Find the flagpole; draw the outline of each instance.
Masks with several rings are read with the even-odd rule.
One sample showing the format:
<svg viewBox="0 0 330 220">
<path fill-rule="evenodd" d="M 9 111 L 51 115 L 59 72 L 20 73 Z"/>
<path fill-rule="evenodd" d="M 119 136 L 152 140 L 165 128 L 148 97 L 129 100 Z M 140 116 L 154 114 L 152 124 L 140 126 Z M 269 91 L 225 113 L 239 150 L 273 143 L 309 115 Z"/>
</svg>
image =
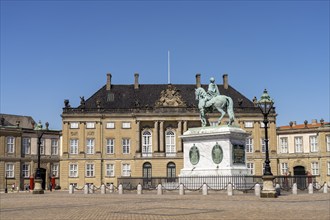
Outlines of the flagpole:
<svg viewBox="0 0 330 220">
<path fill-rule="evenodd" d="M 170 84 L 170 52 L 168 49 L 168 84 Z"/>
</svg>

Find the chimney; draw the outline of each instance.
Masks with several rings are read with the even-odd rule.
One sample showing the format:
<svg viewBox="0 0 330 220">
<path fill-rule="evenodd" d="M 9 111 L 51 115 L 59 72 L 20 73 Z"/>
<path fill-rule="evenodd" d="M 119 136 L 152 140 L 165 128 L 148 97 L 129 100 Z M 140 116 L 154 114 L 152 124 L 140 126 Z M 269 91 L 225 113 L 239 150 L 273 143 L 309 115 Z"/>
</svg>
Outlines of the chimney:
<svg viewBox="0 0 330 220">
<path fill-rule="evenodd" d="M 223 74 L 223 85 L 224 89 L 228 89 L 228 74 Z"/>
<path fill-rule="evenodd" d="M 139 78 L 139 74 L 137 73 L 134 74 L 135 80 L 134 85 L 134 89 L 138 89 L 139 87 L 139 81 L 138 83 Z"/>
<path fill-rule="evenodd" d="M 201 87 L 200 77 L 201 75 L 202 74 L 198 73 L 196 75 L 196 86 L 197 88 Z"/>
<path fill-rule="evenodd" d="M 109 91 L 111 90 L 111 80 L 112 76 L 111 73 L 107 73 L 107 79 L 106 86 L 106 90 Z"/>
<path fill-rule="evenodd" d="M 311 122 L 313 125 L 317 124 L 317 119 L 312 119 L 312 122 Z"/>
</svg>

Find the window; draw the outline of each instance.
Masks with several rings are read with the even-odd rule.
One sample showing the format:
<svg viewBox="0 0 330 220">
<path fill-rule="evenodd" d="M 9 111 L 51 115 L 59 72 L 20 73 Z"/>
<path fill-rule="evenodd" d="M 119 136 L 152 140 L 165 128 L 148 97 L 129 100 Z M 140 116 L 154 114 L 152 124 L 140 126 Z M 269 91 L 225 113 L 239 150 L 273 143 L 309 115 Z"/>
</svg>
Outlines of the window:
<svg viewBox="0 0 330 220">
<path fill-rule="evenodd" d="M 284 138 L 280 138 L 280 152 L 283 153 L 288 153 L 288 138 L 286 137 Z"/>
<path fill-rule="evenodd" d="M 302 137 L 295 137 L 294 140 L 295 148 L 295 152 L 298 153 L 302 153 L 303 145 L 302 141 Z"/>
<path fill-rule="evenodd" d="M 78 140 L 76 139 L 71 139 L 70 142 L 70 154 L 78 154 Z"/>
<path fill-rule="evenodd" d="M 327 175 L 330 175 L 330 161 L 328 161 L 327 164 Z"/>
<path fill-rule="evenodd" d="M 327 151 L 330 151 L 330 135 L 327 135 L 326 138 L 326 146 L 327 148 L 326 147 Z"/>
<path fill-rule="evenodd" d="M 262 128 L 266 127 L 265 126 L 264 122 L 260 122 L 260 127 Z M 269 127 L 269 123 L 268 122 L 267 127 Z"/>
<path fill-rule="evenodd" d="M 266 152 L 265 140 L 263 137 L 261 140 L 261 152 L 264 153 Z"/>
<path fill-rule="evenodd" d="M 170 161 L 167 165 L 167 178 L 171 178 L 170 179 L 170 180 L 168 179 L 167 182 L 175 182 L 175 179 L 173 178 L 176 178 L 176 167 L 175 163 L 171 162 Z"/>
<path fill-rule="evenodd" d="M 6 163 L 6 174 L 7 178 L 14 178 L 14 164 L 10 163 Z"/>
<path fill-rule="evenodd" d="M 250 137 L 246 139 L 246 152 L 249 153 L 253 153 L 253 139 Z"/>
<path fill-rule="evenodd" d="M 129 122 L 123 122 L 122 124 L 122 128 L 127 129 L 131 128 L 131 123 Z"/>
<path fill-rule="evenodd" d="M 55 177 L 59 177 L 59 164 L 55 163 L 53 165 L 52 163 L 51 170 L 51 175 Z"/>
<path fill-rule="evenodd" d="M 247 128 L 253 128 L 253 122 L 251 121 L 245 121 L 244 123 L 244 127 Z"/>
<path fill-rule="evenodd" d="M 142 156 L 145 157 L 151 157 L 152 155 L 152 136 L 150 131 L 144 131 L 142 134 Z"/>
<path fill-rule="evenodd" d="M 7 153 L 14 153 L 15 147 L 15 138 L 11 136 L 9 137 L 7 137 Z"/>
<path fill-rule="evenodd" d="M 22 166 L 22 174 L 23 178 L 29 178 L 30 176 L 30 165 L 26 163 L 25 162 Z"/>
<path fill-rule="evenodd" d="M 123 140 L 122 138 L 122 146 L 123 154 L 129 154 L 130 152 L 130 139 L 128 139 L 124 138 Z"/>
<path fill-rule="evenodd" d="M 318 145 L 317 136 L 311 136 L 309 137 L 310 147 L 310 151 L 313 152 L 318 152 Z"/>
<path fill-rule="evenodd" d="M 94 164 L 86 164 L 86 177 L 94 177 Z"/>
<path fill-rule="evenodd" d="M 113 139 L 106 139 L 106 153 L 109 154 L 114 154 L 114 152 L 115 140 Z"/>
<path fill-rule="evenodd" d="M 114 129 L 115 127 L 115 123 L 113 122 L 107 122 L 106 124 L 106 128 L 109 129 Z"/>
<path fill-rule="evenodd" d="M 78 177 L 78 165 L 76 164 L 70 164 L 69 167 L 69 177 Z"/>
<path fill-rule="evenodd" d="M 92 129 L 95 128 L 95 123 L 93 122 L 87 122 L 86 125 L 87 130 L 88 129 Z"/>
<path fill-rule="evenodd" d="M 123 165 L 122 163 L 122 176 L 130 176 L 130 170 L 131 172 L 130 165 L 131 164 L 128 164 L 124 163 Z"/>
<path fill-rule="evenodd" d="M 248 175 L 254 175 L 255 171 L 254 173 L 254 163 L 249 162 L 247 163 L 246 164 L 248 171 Z"/>
<path fill-rule="evenodd" d="M 319 163 L 317 162 L 313 162 L 312 161 L 311 166 L 312 175 L 319 175 Z"/>
<path fill-rule="evenodd" d="M 210 126 L 214 126 L 212 127 L 218 126 L 218 122 L 216 121 L 210 121 Z"/>
<path fill-rule="evenodd" d="M 51 155 L 58 155 L 58 139 L 51 139 Z"/>
<path fill-rule="evenodd" d="M 94 139 L 87 139 L 86 142 L 87 142 L 86 145 L 86 153 L 89 154 L 94 154 Z"/>
<path fill-rule="evenodd" d="M 114 175 L 114 164 L 106 164 L 106 176 L 110 176 L 113 177 Z"/>
<path fill-rule="evenodd" d="M 168 130 L 168 132 L 167 130 L 165 135 L 166 147 L 166 156 L 175 156 L 176 154 L 175 136 L 175 134 L 172 130 Z"/>
<path fill-rule="evenodd" d="M 287 175 L 288 173 L 288 163 L 281 163 L 281 175 Z"/>
<path fill-rule="evenodd" d="M 71 122 L 70 124 L 70 128 L 73 129 L 78 129 L 79 127 L 79 126 L 78 122 Z"/>
<path fill-rule="evenodd" d="M 22 141 L 23 149 L 23 154 L 30 154 L 31 152 L 31 139 L 26 137 L 23 137 Z"/>
<path fill-rule="evenodd" d="M 40 150 L 40 154 L 43 155 L 45 154 L 45 140 L 43 139 L 41 139 Z"/>
</svg>

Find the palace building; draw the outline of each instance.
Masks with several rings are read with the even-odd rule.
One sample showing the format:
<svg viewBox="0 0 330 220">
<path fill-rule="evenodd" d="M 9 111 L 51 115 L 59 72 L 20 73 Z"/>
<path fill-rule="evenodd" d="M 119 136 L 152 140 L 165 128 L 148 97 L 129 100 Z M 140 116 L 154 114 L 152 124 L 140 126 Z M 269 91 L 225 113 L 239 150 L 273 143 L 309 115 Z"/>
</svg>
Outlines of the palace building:
<svg viewBox="0 0 330 220">
<path fill-rule="evenodd" d="M 202 87 L 207 90 L 208 84 L 201 84 L 201 74 L 196 74 L 196 84 L 139 84 L 139 73 L 134 74 L 134 83 L 121 85 L 111 84 L 112 75 L 108 73 L 106 79 L 106 84 L 86 100 L 82 96 L 80 105 L 76 107 L 70 106 L 69 100 L 65 100 L 62 116 L 62 140 L 60 184 L 63 189 L 67 189 L 71 183 L 79 187 L 89 183 L 98 186 L 111 183 L 117 185 L 119 178 L 134 177 L 142 177 L 146 178 L 161 177 L 171 178 L 179 175 L 183 165 L 183 144 L 180 136 L 190 128 L 201 126 L 200 115 L 195 98 L 195 88 Z M 235 120 L 234 124 L 246 130 L 249 134 L 246 144 L 247 165 L 250 173 L 254 175 L 262 175 L 265 155 L 263 116 L 260 110 L 256 105 L 256 98 L 251 100 L 229 85 L 228 74 L 222 75 L 223 83 L 217 84 L 220 94 L 232 97 L 234 104 Z M 276 121 L 276 113 L 274 109 L 269 116 L 269 151 L 272 171 L 274 175 L 278 175 L 277 156 Z M 221 113 L 215 112 L 208 115 L 211 126 L 215 126 Z M 222 125 L 228 121 L 228 114 L 222 119 Z"/>
</svg>

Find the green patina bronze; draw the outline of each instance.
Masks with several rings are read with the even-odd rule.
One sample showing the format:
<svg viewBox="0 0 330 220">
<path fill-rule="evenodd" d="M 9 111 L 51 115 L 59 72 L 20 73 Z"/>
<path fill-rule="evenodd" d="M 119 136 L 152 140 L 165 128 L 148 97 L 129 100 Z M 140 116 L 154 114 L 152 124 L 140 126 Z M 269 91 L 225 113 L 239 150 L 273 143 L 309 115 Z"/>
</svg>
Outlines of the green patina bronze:
<svg viewBox="0 0 330 220">
<path fill-rule="evenodd" d="M 196 148 L 195 144 L 190 148 L 189 155 L 190 161 L 192 165 L 194 165 L 198 164 L 200 157 L 199 151 L 197 147 Z"/>
<path fill-rule="evenodd" d="M 223 158 L 223 151 L 221 147 L 217 142 L 216 145 L 215 144 L 212 150 L 212 159 L 215 164 L 220 164 L 222 162 Z"/>
</svg>

